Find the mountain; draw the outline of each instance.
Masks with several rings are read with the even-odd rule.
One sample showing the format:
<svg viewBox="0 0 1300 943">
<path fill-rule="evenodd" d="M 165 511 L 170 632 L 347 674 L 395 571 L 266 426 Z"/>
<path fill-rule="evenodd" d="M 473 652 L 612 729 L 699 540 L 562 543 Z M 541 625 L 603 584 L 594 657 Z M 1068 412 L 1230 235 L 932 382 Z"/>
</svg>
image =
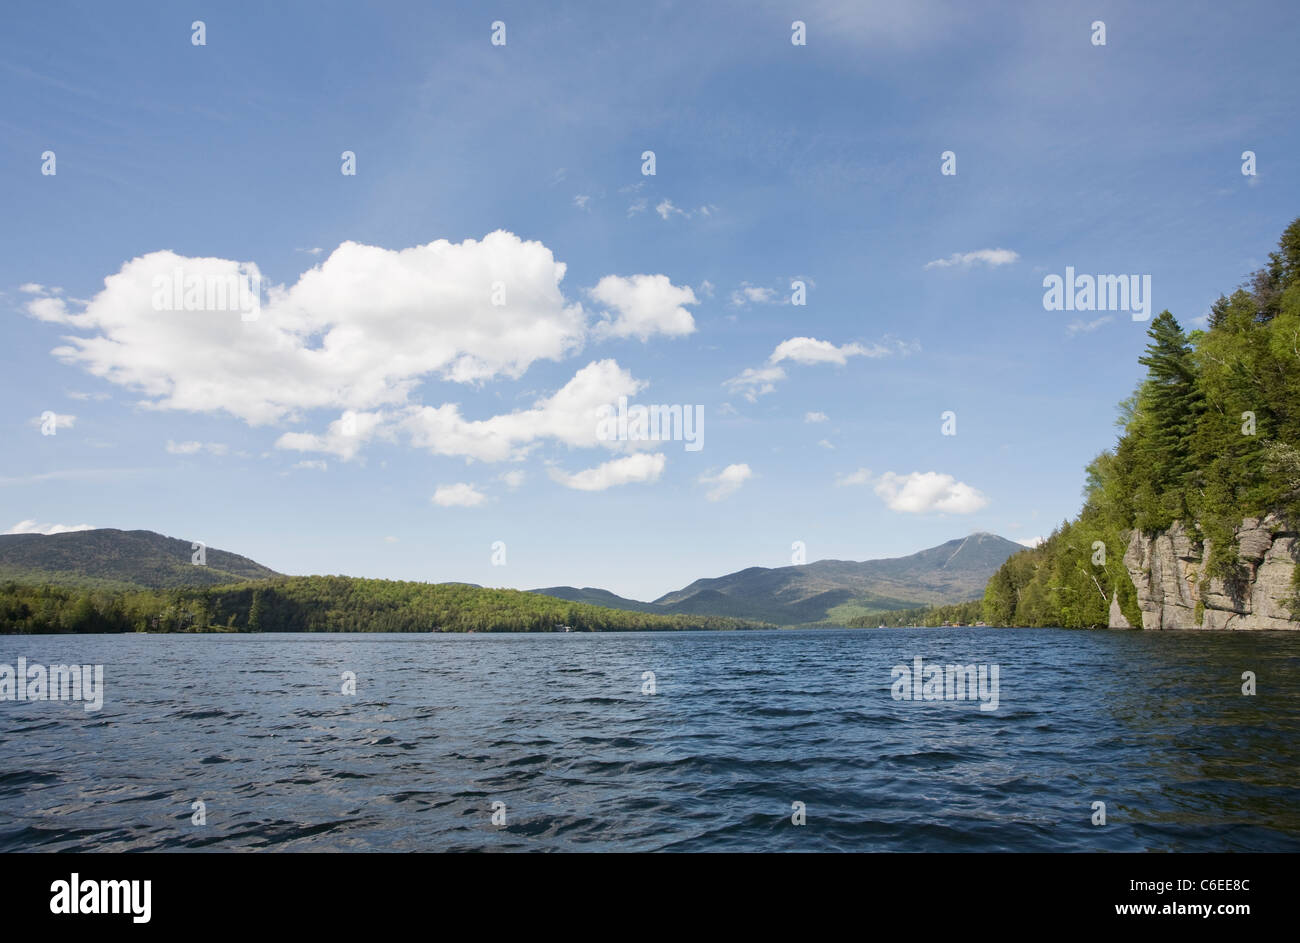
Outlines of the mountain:
<svg viewBox="0 0 1300 943">
<path fill-rule="evenodd" d="M 0 535 L 0 581 L 40 583 L 77 588 L 116 590 L 203 587 L 276 577 L 282 575 L 243 556 L 210 547 L 205 548 L 205 566 L 192 563 L 191 542 L 143 530 L 96 529 L 51 535 L 30 534 Z"/>
<path fill-rule="evenodd" d="M 1009 557 L 1026 548 L 1022 545 L 990 533 L 978 533 L 903 557 L 863 561 L 822 560 L 809 564 L 776 568 L 752 567 L 720 577 L 701 579 L 648 603 L 626 599 L 604 590 L 591 588 L 553 587 L 533 592 L 570 600 L 635 611 L 720 616 L 790 625 L 845 622 L 866 613 L 963 602 L 979 597 L 990 578 Z"/>
<path fill-rule="evenodd" d="M 578 588 L 567 585 L 530 590 L 530 592 L 537 594 L 579 603 L 629 611 L 652 613 L 662 613 L 665 609 L 653 603 L 638 601 L 619 596 L 609 591 L 592 587 Z"/>
</svg>

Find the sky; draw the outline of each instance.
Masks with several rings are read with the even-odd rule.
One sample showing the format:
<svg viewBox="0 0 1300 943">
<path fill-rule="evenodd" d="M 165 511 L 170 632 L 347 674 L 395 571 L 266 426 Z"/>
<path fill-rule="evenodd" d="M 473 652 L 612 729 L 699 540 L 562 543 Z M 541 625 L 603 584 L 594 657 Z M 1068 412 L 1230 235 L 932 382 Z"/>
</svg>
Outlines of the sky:
<svg viewBox="0 0 1300 943">
<path fill-rule="evenodd" d="M 0 532 L 88 527 L 147 529 L 243 554 L 277 570 L 528 588 L 572 583 L 643 599 L 749 566 L 900 556 L 981 530 L 1032 543 L 1079 510 L 1086 463 L 1115 442 L 1115 407 L 1138 383 L 1147 322 L 1130 310 L 1048 310 L 1044 279 L 1074 273 L 1149 277 L 1149 317 L 1167 308 L 1189 329 L 1262 263 L 1300 207 L 1300 22 L 1293 3 L 888 3 L 797 0 L 793 2 L 390 4 L 317 3 L 24 4 L 10 10 L 0 42 L 0 442 Z M 701 424 L 638 440 L 602 420 L 623 396 L 629 406 L 676 405 Z M 222 296 L 235 278 L 250 294 Z"/>
</svg>

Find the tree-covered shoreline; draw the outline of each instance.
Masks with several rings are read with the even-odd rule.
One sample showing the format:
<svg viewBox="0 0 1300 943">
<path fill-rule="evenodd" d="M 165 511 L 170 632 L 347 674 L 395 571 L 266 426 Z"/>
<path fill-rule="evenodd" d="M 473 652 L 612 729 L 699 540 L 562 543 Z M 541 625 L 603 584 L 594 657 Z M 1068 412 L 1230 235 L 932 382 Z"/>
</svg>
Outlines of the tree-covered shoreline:
<svg viewBox="0 0 1300 943">
<path fill-rule="evenodd" d="M 603 608 L 516 590 L 485 588 L 455 583 L 436 584 L 329 576 L 271 578 L 217 587 L 125 591 L 9 583 L 0 584 L 0 634 L 175 632 L 523 632 L 584 631 L 631 631 L 734 630 L 772 626 L 721 617 L 653 614 Z"/>
<path fill-rule="evenodd" d="M 1235 532 L 1246 518 L 1278 520 L 1293 530 L 1300 521 L 1300 222 L 1298 218 L 1285 231 L 1266 265 L 1229 296 L 1221 296 L 1210 308 L 1207 330 L 1185 331 L 1167 310 L 1152 321 L 1146 353 L 1139 361 L 1148 372 L 1132 396 L 1120 403 L 1119 441 L 1088 465 L 1083 507 L 1077 518 L 1063 523 L 1038 547 L 1012 556 L 989 581 L 983 600 L 983 620 L 998 625 L 1085 627 L 1109 625 L 1110 600 L 1117 595 L 1120 610 L 1132 625 L 1142 625 L 1134 585 L 1122 558 L 1132 531 L 1153 535 L 1183 521 L 1197 550 L 1206 552 L 1204 578 L 1222 580 L 1230 593 L 1243 585 L 1247 575 L 1239 558 Z M 1300 621 L 1300 600 L 1291 599 L 1292 618 Z M 1300 597 L 1300 569 L 1293 586 Z"/>
</svg>

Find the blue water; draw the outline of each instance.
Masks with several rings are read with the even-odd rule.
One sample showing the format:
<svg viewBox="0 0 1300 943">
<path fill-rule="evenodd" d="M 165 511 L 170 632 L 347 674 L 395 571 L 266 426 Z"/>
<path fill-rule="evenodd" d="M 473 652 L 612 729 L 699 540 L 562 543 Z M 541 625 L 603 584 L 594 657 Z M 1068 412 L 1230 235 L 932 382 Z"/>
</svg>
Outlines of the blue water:
<svg viewBox="0 0 1300 943">
<path fill-rule="evenodd" d="M 1133 632 L 956 628 L 663 634 L 0 636 L 0 662 L 104 664 L 106 697 L 98 713 L 68 702 L 0 702 L 0 850 L 662 850 L 1135 851 L 1300 850 L 1300 634 Z M 891 695 L 891 667 L 919 656 L 933 662 L 999 665 L 999 708 L 981 712 L 978 701 L 904 701 Z M 1241 673 L 1256 672 L 1259 694 L 1243 697 Z M 340 693 L 345 670 L 357 674 L 356 696 Z M 1106 803 L 1106 825 L 1091 825 L 1094 801 Z M 206 825 L 191 823 L 195 800 L 206 804 Z M 806 808 L 806 825 L 791 823 L 796 801 Z M 646 671 L 654 671 L 656 694 L 642 694 Z M 504 803 L 505 825 L 493 825 L 493 803 Z"/>
</svg>

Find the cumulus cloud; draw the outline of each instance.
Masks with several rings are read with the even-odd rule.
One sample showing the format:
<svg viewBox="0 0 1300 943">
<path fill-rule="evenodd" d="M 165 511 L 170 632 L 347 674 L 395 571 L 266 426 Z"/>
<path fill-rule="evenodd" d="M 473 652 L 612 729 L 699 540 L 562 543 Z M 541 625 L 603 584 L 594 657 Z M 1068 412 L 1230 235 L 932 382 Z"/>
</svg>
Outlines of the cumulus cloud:
<svg viewBox="0 0 1300 943">
<path fill-rule="evenodd" d="M 384 434 L 381 426 L 387 415 L 382 412 L 361 412 L 349 410 L 329 424 L 327 431 L 324 435 L 296 432 L 282 434 L 276 441 L 275 447 L 280 449 L 333 454 L 346 461 L 355 457 L 363 445 L 378 433 Z"/>
<path fill-rule="evenodd" d="M 1035 548 L 1044 542 L 1045 538 L 1041 536 L 1034 536 L 1036 537 L 1021 538 L 1016 540 L 1017 543 L 1030 548 Z"/>
<path fill-rule="evenodd" d="M 682 305 L 699 303 L 690 286 L 673 286 L 666 275 L 635 275 L 628 278 L 608 274 L 604 277 L 589 292 L 592 299 L 617 313 L 616 317 L 596 323 L 595 332 L 602 336 L 625 337 L 635 336 L 644 341 L 653 335 L 683 336 L 695 332 L 695 324 L 691 314 Z"/>
<path fill-rule="evenodd" d="M 699 478 L 700 483 L 712 486 L 706 494 L 706 498 L 710 501 L 719 501 L 736 492 L 753 474 L 750 465 L 743 463 L 729 465 L 716 475 L 706 475 Z"/>
<path fill-rule="evenodd" d="M 810 411 L 805 413 L 803 421 L 806 423 L 825 423 L 829 418 L 824 412 L 816 411 Z"/>
<path fill-rule="evenodd" d="M 90 530 L 95 529 L 93 525 L 84 524 L 74 525 L 50 524 L 41 524 L 34 520 L 24 520 L 17 523 L 3 533 L 8 534 L 37 534 L 48 535 Z"/>
<path fill-rule="evenodd" d="M 907 355 L 920 349 L 916 342 L 906 343 L 890 338 L 868 345 L 849 343 L 838 346 L 828 341 L 802 336 L 787 339 L 778 344 L 768 359 L 768 367 L 747 368 L 739 375 L 723 382 L 729 390 L 742 393 L 750 402 L 754 402 L 758 396 L 775 391 L 777 382 L 786 378 L 786 372 L 778 364 L 787 361 L 802 365 L 832 364 L 843 367 L 851 357 L 881 358 L 896 355 Z"/>
<path fill-rule="evenodd" d="M 431 500 L 434 504 L 444 507 L 472 507 L 480 505 L 486 500 L 486 496 L 472 485 L 467 483 L 454 483 L 456 484 L 438 486 Z"/>
<path fill-rule="evenodd" d="M 962 253 L 955 253 L 944 259 L 937 259 L 927 263 L 924 269 L 941 268 L 968 268 L 977 263 L 981 263 L 990 267 L 995 267 L 1016 262 L 1019 258 L 1018 253 L 1012 250 L 997 248 L 993 249 L 983 249 Z"/>
<path fill-rule="evenodd" d="M 521 470 L 512 470 L 499 476 L 500 480 L 507 485 L 510 490 L 516 490 L 522 485 L 526 477 L 525 473 Z"/>
<path fill-rule="evenodd" d="M 607 461 L 597 466 L 570 475 L 555 467 L 549 471 L 552 479 L 568 488 L 585 491 L 600 491 L 614 486 L 632 483 L 656 481 L 661 476 L 667 460 L 663 454 L 641 453 Z"/>
<path fill-rule="evenodd" d="M 430 379 L 477 386 L 498 378 L 516 379 L 538 360 L 558 361 L 577 353 L 590 337 L 683 336 L 696 330 L 687 306 L 698 303 L 692 288 L 674 286 L 666 275 L 606 276 L 589 293 L 604 313 L 594 324 L 582 304 L 566 299 L 560 288 L 566 269 L 545 245 L 498 230 L 480 240 L 439 241 L 398 251 L 346 241 L 290 285 L 270 286 L 255 318 L 245 321 L 238 310 L 172 310 L 154 303 L 159 284 L 261 277 L 256 265 L 215 258 L 189 258 L 164 250 L 127 261 L 89 302 L 72 302 L 33 282 L 25 308 L 31 317 L 73 328 L 65 344 L 52 351 L 58 359 L 141 395 L 144 408 L 229 413 L 252 425 L 301 423 L 312 410 L 337 410 L 326 431 L 287 431 L 277 438 L 276 448 L 354 458 L 368 442 L 406 432 L 414 445 L 435 453 L 494 461 L 516 457 L 547 438 L 582 448 L 597 445 L 595 409 L 642 387 L 612 360 L 590 363 L 561 390 L 528 410 L 480 420 L 463 417 L 459 402 L 421 406 L 416 393 Z"/>
<path fill-rule="evenodd" d="M 203 412 L 224 410 L 252 424 L 272 423 L 313 408 L 368 409 L 405 402 L 414 388 L 428 376 L 468 384 L 502 376 L 516 378 L 539 359 L 559 360 L 576 350 L 584 339 L 587 318 L 580 305 L 566 302 L 559 288 L 566 269 L 545 246 L 498 230 L 480 241 L 436 242 L 397 251 L 347 241 L 290 287 L 272 286 L 256 320 L 243 321 L 239 312 L 158 310 L 154 307 L 155 277 L 169 281 L 178 270 L 186 281 L 261 276 L 255 265 L 214 258 L 187 258 L 168 251 L 150 253 L 125 263 L 80 313 L 71 313 L 62 299 L 37 298 L 26 305 L 30 315 L 84 332 L 53 352 L 58 359 L 145 395 L 148 407 Z M 496 280 L 505 283 L 508 303 L 494 306 L 491 287 Z"/>
<path fill-rule="evenodd" d="M 874 485 L 874 492 L 882 498 L 890 509 L 898 512 L 915 513 L 938 512 L 962 514 L 975 512 L 987 505 L 989 501 L 981 492 L 949 475 L 933 472 L 913 472 L 906 475 L 886 471 Z"/>
<path fill-rule="evenodd" d="M 597 435 L 601 408 L 617 401 L 620 396 L 633 396 L 644 386 L 613 360 L 604 360 L 591 363 L 577 372 L 569 382 L 552 396 L 539 399 L 532 408 L 481 420 L 470 420 L 463 417 L 458 404 L 415 408 L 399 423 L 410 435 L 412 444 L 436 454 L 462 457 L 491 462 L 522 458 L 533 445 L 548 439 L 575 447 L 618 447 L 624 443 L 600 440 Z"/>
</svg>

